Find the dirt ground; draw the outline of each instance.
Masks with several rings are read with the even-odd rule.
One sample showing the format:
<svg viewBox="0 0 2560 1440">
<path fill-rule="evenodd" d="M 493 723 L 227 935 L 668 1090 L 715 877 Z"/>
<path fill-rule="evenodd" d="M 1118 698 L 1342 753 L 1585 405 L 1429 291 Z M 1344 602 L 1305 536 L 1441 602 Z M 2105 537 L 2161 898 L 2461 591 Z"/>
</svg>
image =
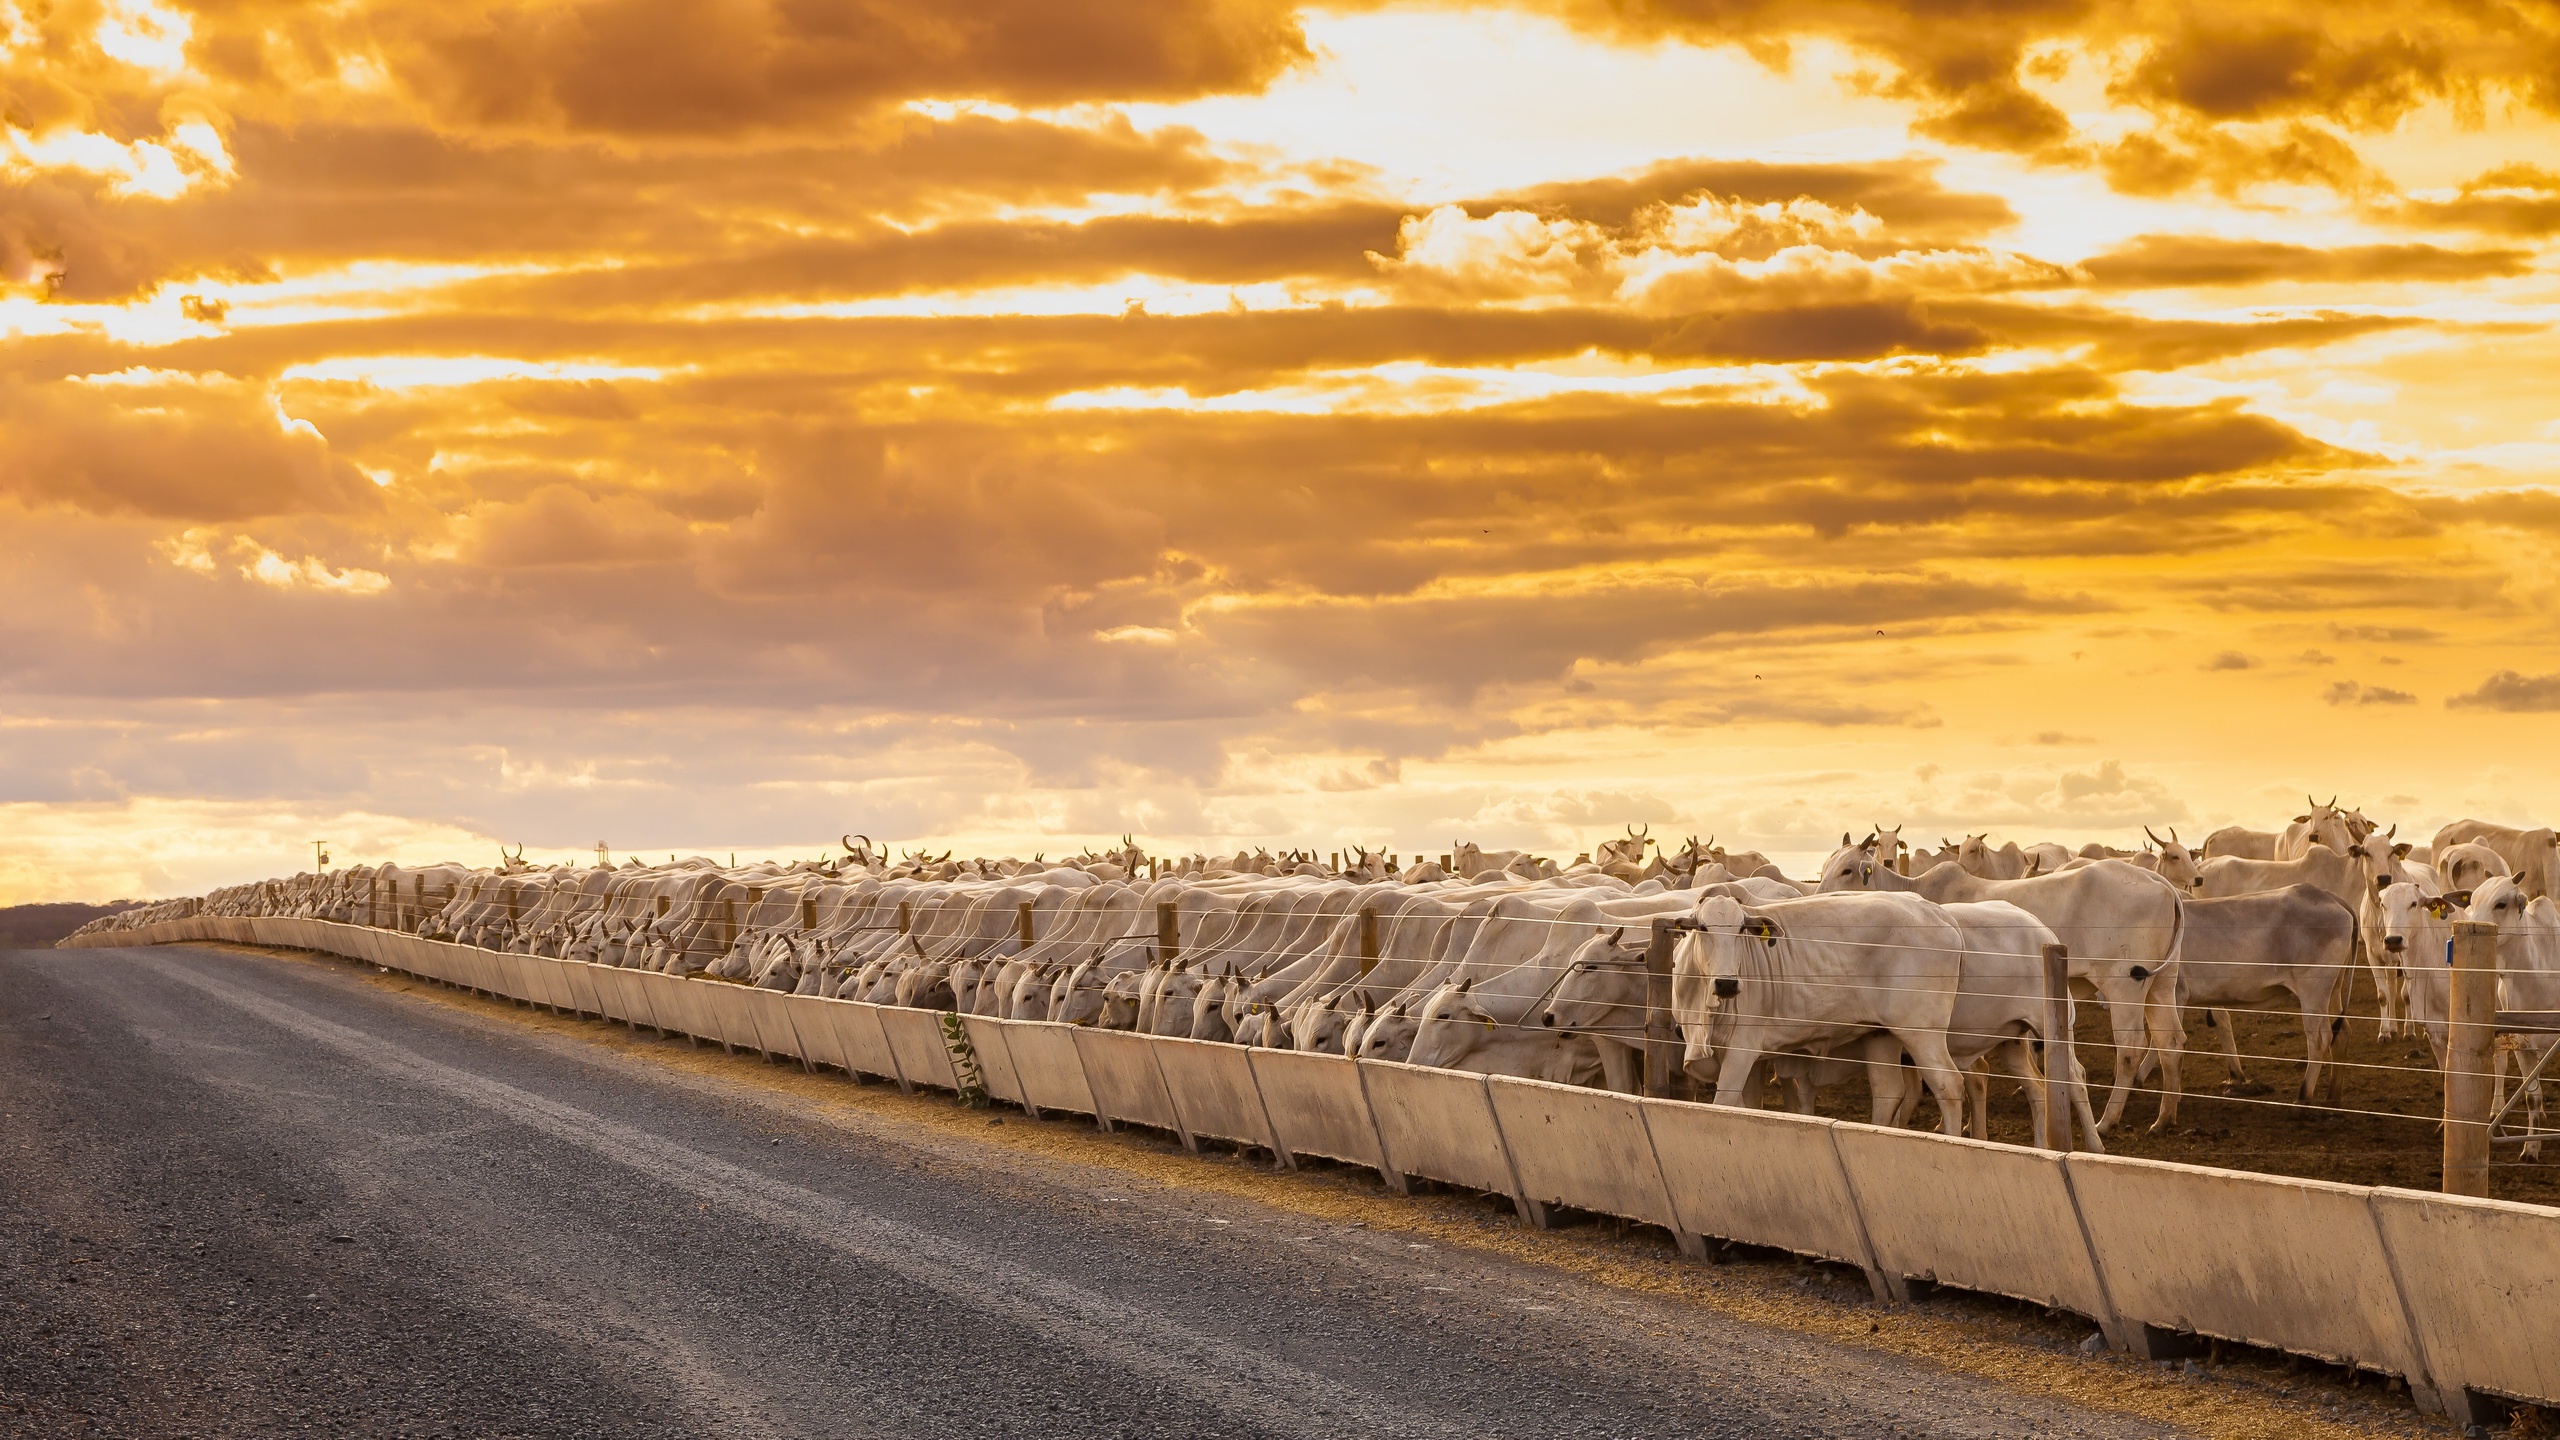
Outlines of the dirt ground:
<svg viewBox="0 0 2560 1440">
<path fill-rule="evenodd" d="M 2130 1099 L 2123 1123 L 2106 1138 L 2110 1153 L 2344 1182 L 2437 1190 L 2441 1179 L 2441 1079 L 2423 1038 L 2378 1039 L 2376 1001 L 2369 976 L 2359 975 L 2345 1033 L 2334 1053 L 2345 1064 L 2336 1102 L 2306 1109 L 2294 1103 L 2301 1077 L 2304 1036 L 2297 1014 L 2247 1011 L 2234 1016 L 2247 1087 L 2232 1089 L 2217 1030 L 2205 1027 L 2200 1012 L 2188 1011 L 2188 1053 L 2181 1068 L 2184 1092 L 2175 1126 L 2159 1134 L 2148 1133 L 2160 1107 L 2157 1077 Z M 2520 1162 L 2514 1146 L 2493 1150 L 2492 1194 L 2497 1198 L 2560 1206 L 2560 1143 L 2552 1145 L 2539 1163 Z M 2114 1054 L 2103 1009 L 2085 1002 L 2078 1009 L 2079 1054 L 2091 1080 L 2093 1105 L 2102 1112 Z M 1995 1084 L 1992 1105 L 1993 1139 L 2032 1144 L 2026 1099 L 2014 1084 Z M 1838 1118 L 1865 1120 L 1865 1095 L 1854 1086 L 1839 1086 L 1824 1094 L 1819 1109 Z M 1934 1124 L 1935 1106 L 1923 1103 L 1919 1121 Z"/>
</svg>

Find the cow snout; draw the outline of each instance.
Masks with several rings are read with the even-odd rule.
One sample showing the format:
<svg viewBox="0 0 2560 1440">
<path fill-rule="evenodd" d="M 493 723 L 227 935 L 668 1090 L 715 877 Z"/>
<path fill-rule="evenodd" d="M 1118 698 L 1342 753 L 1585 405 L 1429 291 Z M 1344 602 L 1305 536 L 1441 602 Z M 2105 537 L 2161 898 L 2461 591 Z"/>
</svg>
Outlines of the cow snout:
<svg viewBox="0 0 2560 1440">
<path fill-rule="evenodd" d="M 2405 938 L 2401 936 L 2393 935 L 2385 937 L 2383 943 L 2386 951 L 2395 954 L 2403 951 L 2406 945 Z"/>
<path fill-rule="evenodd" d="M 1739 983 L 1736 977 L 1716 977 L 1713 984 L 1713 990 L 1716 997 L 1729 999 L 1738 995 Z"/>
<path fill-rule="evenodd" d="M 1542 1024 L 1546 1027 L 1553 1028 L 1558 1024 L 1554 1012 L 1550 1011 L 1542 1014 Z"/>
</svg>

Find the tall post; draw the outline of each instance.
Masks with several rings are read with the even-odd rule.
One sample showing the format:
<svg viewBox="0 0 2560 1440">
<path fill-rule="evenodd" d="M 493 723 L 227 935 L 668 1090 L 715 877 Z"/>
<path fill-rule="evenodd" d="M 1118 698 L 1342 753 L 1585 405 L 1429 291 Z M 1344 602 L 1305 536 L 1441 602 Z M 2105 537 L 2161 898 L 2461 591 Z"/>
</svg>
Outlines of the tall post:
<svg viewBox="0 0 2560 1440">
<path fill-rule="evenodd" d="M 1365 979 L 1377 965 L 1379 956 L 1377 926 L 1377 913 L 1374 907 L 1364 907 L 1359 910 L 1357 935 L 1359 958 L 1359 973 Z"/>
<path fill-rule="evenodd" d="M 2485 1198 L 2489 1197 L 2489 1116 L 2497 979 L 2496 924 L 2462 920 L 2454 924 L 2450 952 L 2449 1046 L 2444 1079 L 2442 1189 L 2445 1193 Z"/>
<path fill-rule="evenodd" d="M 898 901 L 897 910 L 897 929 L 900 934 L 909 933 L 911 926 L 911 905 L 909 901 Z"/>
<path fill-rule="evenodd" d="M 2042 946 L 2044 998 L 2044 1134 L 2037 1140 L 2042 1148 L 2065 1153 L 2073 1149 L 2072 1060 L 2074 1051 L 2068 983 L 2068 948 L 2061 943 Z"/>
<path fill-rule="evenodd" d="M 1171 902 L 1160 902 L 1157 906 L 1157 951 L 1160 962 L 1170 965 L 1178 955 L 1178 925 L 1175 905 Z"/>
<path fill-rule="evenodd" d="M 1024 901 L 1017 905 L 1017 926 L 1020 945 L 1024 949 L 1028 949 L 1034 942 L 1033 902 Z"/>
<path fill-rule="evenodd" d="M 1652 1096 L 1666 1096 L 1670 1093 L 1673 1062 L 1682 1041 L 1672 1006 L 1672 967 L 1676 933 L 1669 919 L 1654 918 L 1645 955 L 1646 973 L 1643 1057 L 1641 1093 Z"/>
</svg>

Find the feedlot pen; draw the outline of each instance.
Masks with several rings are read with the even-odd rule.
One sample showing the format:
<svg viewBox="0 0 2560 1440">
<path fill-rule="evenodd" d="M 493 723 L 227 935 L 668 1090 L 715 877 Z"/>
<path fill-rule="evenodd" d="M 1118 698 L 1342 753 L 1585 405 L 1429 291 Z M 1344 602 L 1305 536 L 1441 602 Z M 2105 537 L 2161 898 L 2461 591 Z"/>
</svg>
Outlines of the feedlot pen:
<svg viewBox="0 0 2560 1440">
<path fill-rule="evenodd" d="M 2160 1134 L 2148 1133 L 2158 1108 L 2157 1074 L 2138 1088 L 2121 1123 L 2104 1141 L 2111 1154 L 2346 1183 L 2436 1190 L 2440 1185 L 2442 1078 L 2422 1033 L 2377 1039 L 2377 1006 L 2370 975 L 2359 973 L 2347 1022 L 2331 1053 L 2343 1068 L 2336 1105 L 2297 1103 L 2304 1037 L 2298 1012 L 2275 1008 L 2217 1012 L 2235 1023 L 2248 1086 L 2232 1091 L 2218 1031 L 2205 1027 L 2200 1010 L 2187 1010 L 2187 1050 L 2181 1066 L 2185 1093 L 2174 1125 Z M 2538 1162 L 2520 1161 L 2514 1145 L 2500 1144 L 2492 1151 L 2492 1196 L 2504 1200 L 2560 1206 L 2560 1132 Z M 2096 1108 L 2103 1109 L 2114 1056 L 2104 1009 L 2083 999 L 2075 1013 L 2078 1050 Z M 1991 1085 L 1992 1139 L 2028 1147 L 2036 1143 L 2023 1090 L 2004 1077 Z M 1855 1083 L 1827 1088 L 1818 1098 L 1817 1112 L 1832 1119 L 1867 1121 L 1865 1089 Z M 1937 1105 L 1924 1099 L 1912 1123 L 1934 1127 Z M 2509 1120 L 2520 1128 L 2526 1114 L 2520 1105 Z M 2560 1128 L 2560 1114 L 2543 1122 Z M 1764 1104 L 1778 1105 L 1774 1088 Z"/>
</svg>

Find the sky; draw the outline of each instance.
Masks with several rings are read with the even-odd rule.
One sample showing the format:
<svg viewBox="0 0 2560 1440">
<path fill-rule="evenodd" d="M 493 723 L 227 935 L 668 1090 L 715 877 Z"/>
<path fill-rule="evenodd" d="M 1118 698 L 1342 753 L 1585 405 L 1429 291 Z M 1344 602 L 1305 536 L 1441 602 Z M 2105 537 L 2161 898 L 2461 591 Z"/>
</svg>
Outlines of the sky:
<svg viewBox="0 0 2560 1440">
<path fill-rule="evenodd" d="M 1317 8 L 1270 0 L 0 0 L 0 903 L 171 894 L 333 862 L 678 853 L 814 856 L 851 831 L 903 848 L 1058 855 L 1129 832 L 1158 852 L 1290 844 L 1436 854 L 1462 838 L 1570 855 L 1633 824 L 1800 860 L 1871 824 L 2071 843 L 2282 822 L 2331 794 L 2421 838 L 2454 817 L 2546 824 L 2560 809 L 2560 8 L 2532 2 L 1603 0 Z"/>
</svg>

